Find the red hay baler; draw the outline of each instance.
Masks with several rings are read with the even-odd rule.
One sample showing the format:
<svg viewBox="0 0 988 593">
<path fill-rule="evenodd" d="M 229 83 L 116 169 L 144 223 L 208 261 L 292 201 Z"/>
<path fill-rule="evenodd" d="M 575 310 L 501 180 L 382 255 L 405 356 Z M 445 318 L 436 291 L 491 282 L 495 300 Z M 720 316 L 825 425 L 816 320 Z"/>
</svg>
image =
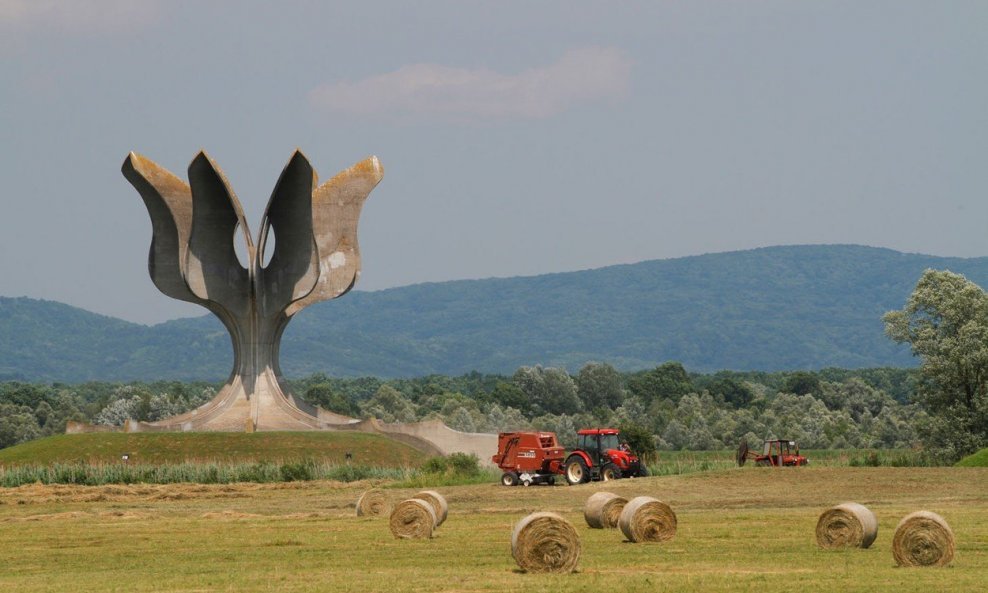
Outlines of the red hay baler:
<svg viewBox="0 0 988 593">
<path fill-rule="evenodd" d="M 511 486 L 521 483 L 526 486 L 542 483 L 552 485 L 555 481 L 555 474 L 562 473 L 562 464 L 567 451 L 559 445 L 555 432 L 510 432 L 498 434 L 498 451 L 491 460 L 504 472 L 501 479 L 504 485 Z"/>
</svg>

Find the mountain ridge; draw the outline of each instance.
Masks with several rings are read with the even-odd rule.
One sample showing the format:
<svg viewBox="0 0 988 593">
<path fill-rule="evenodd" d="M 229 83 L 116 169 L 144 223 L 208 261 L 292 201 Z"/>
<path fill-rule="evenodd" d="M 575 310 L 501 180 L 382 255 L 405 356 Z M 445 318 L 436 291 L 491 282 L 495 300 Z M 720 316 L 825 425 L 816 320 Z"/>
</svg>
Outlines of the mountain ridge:
<svg viewBox="0 0 988 593">
<path fill-rule="evenodd" d="M 915 364 L 907 349 L 884 338 L 881 314 L 901 307 L 925 268 L 951 269 L 984 286 L 988 280 L 988 258 L 939 257 L 857 245 L 795 245 L 706 254 L 539 275 L 428 282 L 370 292 L 354 291 L 338 300 L 317 304 L 299 313 L 286 330 L 280 359 L 289 377 L 318 372 L 342 376 L 373 375 L 385 377 L 464 373 L 474 371 L 510 373 L 525 363 L 564 366 L 574 372 L 588 360 L 602 360 L 625 370 L 651 367 L 667 360 L 678 360 L 691 370 L 779 370 L 829 367 L 905 366 Z M 93 313 L 53 301 L 0 297 L 0 378 L 63 381 L 153 379 L 225 379 L 232 364 L 232 348 L 224 327 L 209 314 L 147 326 Z"/>
</svg>

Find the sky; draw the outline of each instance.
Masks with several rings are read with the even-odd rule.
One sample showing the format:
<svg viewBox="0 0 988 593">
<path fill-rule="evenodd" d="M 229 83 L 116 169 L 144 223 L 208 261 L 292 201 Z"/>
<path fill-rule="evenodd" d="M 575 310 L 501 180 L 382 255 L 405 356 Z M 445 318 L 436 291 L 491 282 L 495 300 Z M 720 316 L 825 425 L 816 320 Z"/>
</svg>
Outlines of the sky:
<svg viewBox="0 0 988 593">
<path fill-rule="evenodd" d="M 230 180 L 254 233 L 275 182 L 295 148 L 303 150 L 323 180 L 370 155 L 379 156 L 386 175 L 364 206 L 358 233 L 364 267 L 357 290 L 376 290 L 422 282 L 560 272 L 648 260 L 787 244 L 854 243 L 943 256 L 988 256 L 988 3 L 895 0 L 622 2 L 540 1 L 461 1 L 379 2 L 127 0 L 0 0 L 0 296 L 42 298 L 146 324 L 205 314 L 205 310 L 159 294 L 147 275 L 151 222 L 138 194 L 119 173 L 129 151 L 134 150 L 182 177 L 199 149 L 208 152 Z"/>
</svg>

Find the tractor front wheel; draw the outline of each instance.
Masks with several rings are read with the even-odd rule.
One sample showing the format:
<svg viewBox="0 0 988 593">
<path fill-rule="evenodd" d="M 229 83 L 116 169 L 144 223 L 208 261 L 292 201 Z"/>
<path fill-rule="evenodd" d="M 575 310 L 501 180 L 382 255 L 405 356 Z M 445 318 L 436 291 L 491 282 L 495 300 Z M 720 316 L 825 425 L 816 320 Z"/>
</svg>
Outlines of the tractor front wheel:
<svg viewBox="0 0 988 593">
<path fill-rule="evenodd" d="M 604 481 L 616 480 L 621 478 L 621 471 L 615 464 L 611 463 L 606 463 L 601 469 L 601 479 Z"/>
<path fill-rule="evenodd" d="M 518 476 L 513 472 L 505 472 L 501 478 L 502 484 L 505 486 L 513 486 L 517 485 L 518 481 Z"/>
<path fill-rule="evenodd" d="M 589 469 L 581 457 L 573 457 L 566 463 L 565 470 L 565 477 L 569 485 L 574 485 L 587 482 L 590 478 L 590 474 Z"/>
</svg>

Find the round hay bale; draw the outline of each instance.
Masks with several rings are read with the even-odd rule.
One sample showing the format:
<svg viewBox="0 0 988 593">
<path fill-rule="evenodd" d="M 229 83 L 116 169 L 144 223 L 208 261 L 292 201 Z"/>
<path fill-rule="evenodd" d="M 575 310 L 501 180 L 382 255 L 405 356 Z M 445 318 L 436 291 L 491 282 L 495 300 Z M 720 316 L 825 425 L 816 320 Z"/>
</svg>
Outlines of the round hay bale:
<svg viewBox="0 0 988 593">
<path fill-rule="evenodd" d="M 432 506 L 426 501 L 419 499 L 408 499 L 397 504 L 391 512 L 389 525 L 391 531 L 395 538 L 404 539 L 424 539 L 431 538 L 437 519 Z"/>
<path fill-rule="evenodd" d="M 391 509 L 391 505 L 384 491 L 380 489 L 371 489 L 366 491 L 361 495 L 356 504 L 356 516 L 382 516 L 388 514 Z"/>
<path fill-rule="evenodd" d="M 581 545 L 579 535 L 571 523 L 559 515 L 549 512 L 537 512 L 529 515 L 517 523 L 513 531 L 511 540 L 512 554 L 520 568 L 527 572 L 543 572 L 566 573 L 575 571 L 581 554 Z"/>
<path fill-rule="evenodd" d="M 658 542 L 670 540 L 674 537 L 677 527 L 677 518 L 670 506 L 652 497 L 641 496 L 633 499 L 626 504 L 620 515 L 618 523 L 621 530 L 630 542 Z"/>
<path fill-rule="evenodd" d="M 817 524 L 815 533 L 818 546 L 823 549 L 839 549 L 849 547 L 867 548 L 876 540 L 878 529 L 878 524 L 874 513 L 861 504 L 850 502 L 837 505 L 823 512 L 820 516 Z"/>
<path fill-rule="evenodd" d="M 448 505 L 446 499 L 436 491 L 428 490 L 417 493 L 413 498 L 423 500 L 431 504 L 435 512 L 437 519 L 436 528 L 446 521 L 448 513 Z"/>
<path fill-rule="evenodd" d="M 617 528 L 620 515 L 628 501 L 627 499 L 609 492 L 597 492 L 587 499 L 584 511 L 584 515 L 588 525 L 592 528 Z"/>
<path fill-rule="evenodd" d="M 927 511 L 917 511 L 906 516 L 897 524 L 892 543 L 893 556 L 899 566 L 945 566 L 952 561 L 955 551 L 955 538 L 951 529 L 943 518 L 937 514 Z"/>
</svg>

